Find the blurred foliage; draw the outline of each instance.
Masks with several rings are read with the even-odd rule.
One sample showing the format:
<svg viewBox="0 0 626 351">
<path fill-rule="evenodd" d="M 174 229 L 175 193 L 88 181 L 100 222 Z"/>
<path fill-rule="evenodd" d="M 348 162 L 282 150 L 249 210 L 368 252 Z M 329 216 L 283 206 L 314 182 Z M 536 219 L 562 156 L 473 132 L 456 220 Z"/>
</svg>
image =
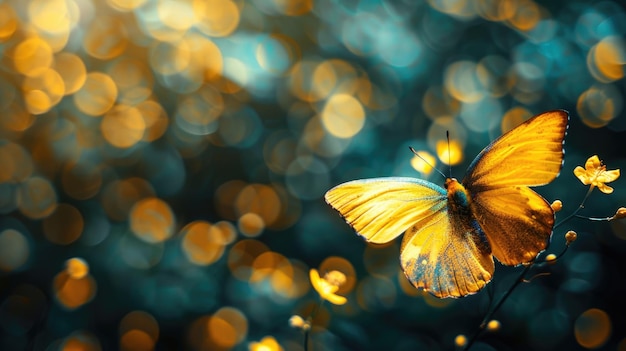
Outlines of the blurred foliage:
<svg viewBox="0 0 626 351">
<path fill-rule="evenodd" d="M 444 173 L 449 162 L 458 178 L 471 160 L 489 141 L 536 113 L 561 107 L 571 112 L 564 169 L 556 182 L 538 189 L 548 200 L 562 199 L 564 212 L 574 210 L 586 192 L 571 171 L 595 153 L 612 169 L 626 169 L 626 116 L 624 112 L 626 47 L 626 8 L 617 1 L 456 0 L 400 1 L 382 0 L 8 0 L 0 1 L 0 344 L 1 350 L 248 350 L 303 350 L 303 332 L 288 325 L 291 315 L 306 316 L 318 306 L 310 332 L 312 350 L 446 350 L 476 328 L 493 296 L 503 292 L 516 274 L 515 268 L 497 267 L 494 281 L 479 294 L 458 300 L 438 300 L 411 287 L 398 269 L 398 242 L 381 248 L 366 245 L 322 200 L 323 192 L 341 181 L 377 176 L 409 176 L 444 181 L 409 151 L 410 145 Z M 475 346 L 481 350 L 601 348 L 626 351 L 625 275 L 626 229 L 624 222 L 592 223 L 578 220 L 555 232 L 549 252 L 561 250 L 566 230 L 575 228 L 579 237 L 565 256 L 547 268 L 548 276 L 537 277 L 514 293 L 497 315 L 498 325 Z M 347 297 L 346 305 L 322 305 L 309 280 L 309 270 L 344 272 L 347 280 L 336 293 Z M 623 179 L 613 182 L 614 194 L 590 196 L 584 211 L 589 216 L 612 216 L 626 201 Z M 446 130 L 452 135 L 448 149 Z"/>
</svg>

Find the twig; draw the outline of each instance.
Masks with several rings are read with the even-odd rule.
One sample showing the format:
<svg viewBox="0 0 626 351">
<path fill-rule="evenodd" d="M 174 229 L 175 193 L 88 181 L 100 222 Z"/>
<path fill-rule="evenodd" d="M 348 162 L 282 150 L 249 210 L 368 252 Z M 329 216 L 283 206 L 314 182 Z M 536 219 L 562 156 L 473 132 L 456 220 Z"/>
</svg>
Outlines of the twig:
<svg viewBox="0 0 626 351">
<path fill-rule="evenodd" d="M 511 286 L 494 307 L 494 308 L 490 310 L 484 318 L 480 325 L 478 330 L 474 334 L 462 350 L 468 350 L 473 344 L 485 328 L 487 324 L 502 305 L 519 284 L 524 281 L 524 277 L 529 270 L 532 266 L 532 264 L 528 264 L 513 283 Z"/>
<path fill-rule="evenodd" d="M 309 338 L 310 332 L 313 326 L 313 320 L 315 316 L 320 309 L 324 301 L 324 299 L 320 299 L 320 300 L 319 304 L 315 304 L 314 308 L 311 313 L 309 317 L 307 317 L 307 321 L 308 323 L 309 321 L 310 327 L 305 329 L 304 332 L 304 351 L 308 351 Z"/>
</svg>

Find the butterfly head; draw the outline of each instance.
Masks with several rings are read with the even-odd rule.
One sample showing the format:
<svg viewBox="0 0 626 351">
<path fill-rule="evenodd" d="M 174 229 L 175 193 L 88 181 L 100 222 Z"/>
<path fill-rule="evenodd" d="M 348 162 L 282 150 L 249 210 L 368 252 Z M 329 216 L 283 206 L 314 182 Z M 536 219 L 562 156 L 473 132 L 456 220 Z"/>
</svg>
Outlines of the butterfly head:
<svg viewBox="0 0 626 351">
<path fill-rule="evenodd" d="M 449 191 L 452 189 L 450 188 L 454 188 L 461 185 L 456 178 L 448 177 L 450 178 L 446 178 L 444 185 L 444 188 Z"/>
</svg>

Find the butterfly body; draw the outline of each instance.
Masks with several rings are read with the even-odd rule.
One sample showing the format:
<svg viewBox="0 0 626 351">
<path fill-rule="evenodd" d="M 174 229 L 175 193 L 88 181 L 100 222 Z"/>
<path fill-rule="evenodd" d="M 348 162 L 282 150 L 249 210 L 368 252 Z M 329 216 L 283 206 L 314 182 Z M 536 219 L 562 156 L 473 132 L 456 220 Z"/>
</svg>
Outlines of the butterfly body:
<svg viewBox="0 0 626 351">
<path fill-rule="evenodd" d="M 448 209 L 455 212 L 467 214 L 471 213 L 471 207 L 470 198 L 465 187 L 454 178 L 449 178 L 445 180 L 444 186 L 447 192 L 448 205 Z"/>
<path fill-rule="evenodd" d="M 444 185 L 447 191 L 447 197 L 448 201 L 447 205 L 449 214 L 450 221 L 455 222 L 462 223 L 464 229 L 460 232 L 465 233 L 467 240 L 473 240 L 481 252 L 487 254 L 491 254 L 491 249 L 487 238 L 479 223 L 475 218 L 472 209 L 471 197 L 463 185 L 454 178 L 447 178 Z"/>
<path fill-rule="evenodd" d="M 554 213 L 547 201 L 527 186 L 545 185 L 557 176 L 562 165 L 563 153 L 562 145 L 567 127 L 568 115 L 566 111 L 554 110 L 534 117 L 492 142 L 474 159 L 461 183 L 453 178 L 446 179 L 443 188 L 428 181 L 405 177 L 390 177 L 351 181 L 337 186 L 327 192 L 325 198 L 366 241 L 374 243 L 386 243 L 404 233 L 400 251 L 400 263 L 407 278 L 416 287 L 425 289 L 438 297 L 460 297 L 477 292 L 491 280 L 495 269 L 493 257 L 507 266 L 530 263 L 548 244 L 554 223 Z"/>
</svg>

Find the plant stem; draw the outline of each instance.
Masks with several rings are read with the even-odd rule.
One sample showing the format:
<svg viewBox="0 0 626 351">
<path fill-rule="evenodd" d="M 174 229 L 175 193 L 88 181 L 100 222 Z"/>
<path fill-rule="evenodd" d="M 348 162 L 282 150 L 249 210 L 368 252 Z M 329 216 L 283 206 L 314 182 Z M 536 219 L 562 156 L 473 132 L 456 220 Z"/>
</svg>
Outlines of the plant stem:
<svg viewBox="0 0 626 351">
<path fill-rule="evenodd" d="M 320 300 L 319 304 L 316 304 L 310 315 L 307 319 L 308 323 L 309 322 L 310 326 L 309 328 L 304 330 L 304 351 L 308 351 L 309 338 L 310 332 L 313 326 L 313 320 L 315 316 L 320 309 L 324 301 L 325 300 L 321 299 Z"/>
<path fill-rule="evenodd" d="M 580 210 L 584 208 L 584 204 L 594 188 L 594 186 L 593 185 L 589 187 L 589 188 L 583 199 L 577 209 L 565 218 L 559 222 L 554 225 L 553 230 L 577 215 Z"/>
<path fill-rule="evenodd" d="M 506 292 L 500 299 L 496 305 L 489 311 L 482 321 L 478 329 L 471 338 L 463 349 L 464 350 L 468 350 L 473 344 L 484 329 L 493 316 L 507 299 L 519 284 L 524 281 L 524 277 L 533 265 L 533 263 L 526 265 L 522 271 L 516 279 L 511 286 Z"/>
<path fill-rule="evenodd" d="M 609 221 L 613 219 L 614 217 L 615 216 L 603 217 L 589 217 L 580 215 L 576 215 L 577 218 L 585 219 L 591 221 Z"/>
</svg>

